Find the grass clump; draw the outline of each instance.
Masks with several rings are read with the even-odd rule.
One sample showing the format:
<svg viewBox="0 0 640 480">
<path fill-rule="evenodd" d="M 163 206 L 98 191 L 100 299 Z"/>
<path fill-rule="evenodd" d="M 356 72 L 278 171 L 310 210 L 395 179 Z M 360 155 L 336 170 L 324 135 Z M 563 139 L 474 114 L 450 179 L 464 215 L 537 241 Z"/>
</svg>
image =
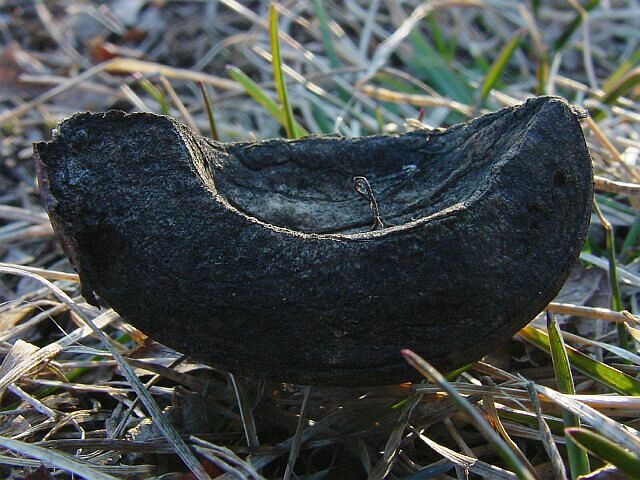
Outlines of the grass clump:
<svg viewBox="0 0 640 480">
<path fill-rule="evenodd" d="M 640 117 L 638 78 L 637 6 L 631 2 L 367 2 L 251 2 L 150 2 L 125 8 L 120 3 L 53 2 L 7 2 L 0 7 L 3 25 L 0 90 L 0 255 L 0 350 L 3 358 L 0 370 L 0 478 L 23 478 L 42 465 L 57 478 L 161 478 L 304 478 L 309 479 L 550 478 L 550 471 L 576 478 L 610 463 L 633 478 L 640 458 L 638 330 L 639 185 Z M 51 123 L 76 111 L 118 108 L 170 114 L 226 142 L 329 132 L 352 136 L 417 128 L 444 127 L 500 107 L 515 104 L 536 93 L 558 94 L 593 113 L 583 124 L 593 157 L 598 194 L 588 243 L 562 294 L 547 309 L 559 318 L 546 323 L 541 315 L 492 356 L 443 378 L 427 368 L 427 383 L 374 388 L 308 388 L 235 377 L 192 361 L 155 343 L 109 310 L 101 312 L 83 301 L 77 279 L 52 235 L 52 229 L 38 199 L 29 142 L 48 136 Z M 426 368 L 420 359 L 404 352 L 415 366 Z M 96 324 L 107 337 L 87 327 L 85 321 Z"/>
</svg>

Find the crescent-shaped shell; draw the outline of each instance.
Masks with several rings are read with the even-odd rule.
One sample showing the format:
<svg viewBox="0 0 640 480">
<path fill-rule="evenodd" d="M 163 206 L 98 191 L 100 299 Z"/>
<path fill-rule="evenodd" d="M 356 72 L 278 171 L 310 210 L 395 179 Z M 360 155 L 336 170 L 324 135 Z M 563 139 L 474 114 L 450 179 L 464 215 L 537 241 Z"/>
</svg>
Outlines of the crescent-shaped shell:
<svg viewBox="0 0 640 480">
<path fill-rule="evenodd" d="M 157 340 L 196 358 L 237 371 L 290 382 L 359 385 L 403 382 L 413 376 L 398 352 L 410 347 L 440 369 L 451 370 L 482 357 L 529 322 L 556 295 L 578 257 L 589 225 L 593 191 L 592 165 L 575 109 L 558 97 L 540 97 L 448 129 L 352 139 L 325 137 L 229 144 L 204 139 L 169 117 L 147 114 L 78 114 L 60 123 L 52 142 L 34 145 L 43 201 L 66 251 L 80 275 L 87 299 L 95 292 L 126 319 Z M 367 178 L 372 194 L 368 201 L 354 190 L 354 176 Z M 375 199 L 384 227 L 371 230 L 374 220 L 370 205 Z"/>
</svg>

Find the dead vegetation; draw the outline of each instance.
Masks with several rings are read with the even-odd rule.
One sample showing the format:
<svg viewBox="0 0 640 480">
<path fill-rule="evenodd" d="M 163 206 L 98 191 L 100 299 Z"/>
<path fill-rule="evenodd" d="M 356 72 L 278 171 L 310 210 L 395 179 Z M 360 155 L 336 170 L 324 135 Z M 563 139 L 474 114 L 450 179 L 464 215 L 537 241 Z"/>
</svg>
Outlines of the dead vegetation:
<svg viewBox="0 0 640 480">
<path fill-rule="evenodd" d="M 559 94 L 592 113 L 583 123 L 594 160 L 597 192 L 590 238 L 572 275 L 549 311 L 558 314 L 561 332 L 542 315 L 503 348 L 444 382 L 407 351 L 405 357 L 431 380 L 417 385 L 396 385 L 377 389 L 301 387 L 240 378 L 194 362 L 154 342 L 108 309 L 99 310 L 84 303 L 76 277 L 53 238 L 50 224 L 38 199 L 31 157 L 31 142 L 49 138 L 56 121 L 76 111 L 118 109 L 168 113 L 206 134 L 211 127 L 198 83 L 202 83 L 211 101 L 217 134 L 224 141 L 285 136 L 288 122 L 274 85 L 267 2 L 114 0 L 106 2 L 8 0 L 0 5 L 0 302 L 0 409 L 0 478 L 17 478 L 217 478 L 488 478 L 566 478 L 602 467 L 601 453 L 588 455 L 579 447 L 566 445 L 565 428 L 577 420 L 614 443 L 616 465 L 638 465 L 640 398 L 637 294 L 640 288 L 638 198 L 640 143 L 639 75 L 640 5 L 634 0 L 511 2 L 498 0 L 432 1 L 403 0 L 278 2 L 280 54 L 295 122 L 288 126 L 293 132 L 336 133 L 351 136 L 448 125 L 536 94 Z M 574 378 L 568 379 L 557 354 L 565 350 Z M 595 448 L 598 440 L 584 439 L 582 430 L 566 434 Z M 610 470 L 595 473 L 591 478 L 617 479 Z"/>
</svg>

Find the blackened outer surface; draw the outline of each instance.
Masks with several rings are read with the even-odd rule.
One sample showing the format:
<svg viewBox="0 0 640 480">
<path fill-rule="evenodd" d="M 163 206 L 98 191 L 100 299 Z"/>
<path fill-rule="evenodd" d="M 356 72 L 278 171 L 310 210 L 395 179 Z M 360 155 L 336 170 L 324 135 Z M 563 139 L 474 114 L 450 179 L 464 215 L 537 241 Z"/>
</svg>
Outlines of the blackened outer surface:
<svg viewBox="0 0 640 480">
<path fill-rule="evenodd" d="M 396 383 L 414 377 L 398 353 L 401 348 L 411 348 L 441 369 L 450 370 L 482 357 L 532 319 L 557 293 L 577 259 L 587 231 L 592 201 L 592 163 L 575 113 L 565 101 L 552 97 L 541 97 L 438 133 L 415 132 L 397 136 L 351 139 L 314 137 L 293 142 L 278 140 L 254 144 L 222 144 L 203 139 L 171 119 L 150 114 L 78 114 L 61 123 L 53 141 L 35 145 L 42 196 L 57 233 L 80 274 L 85 292 L 95 291 L 121 315 L 155 339 L 194 357 L 240 372 L 291 382 L 358 385 Z M 253 172 L 269 163 L 305 165 L 311 161 L 333 165 L 370 159 L 372 165 L 402 164 L 409 154 L 416 166 L 447 165 L 458 182 L 439 190 L 433 185 L 424 188 L 425 195 L 442 207 L 438 213 L 421 206 L 426 215 L 393 228 L 354 234 L 306 234 L 266 224 L 231 207 L 216 187 L 237 161 L 258 165 Z"/>
</svg>

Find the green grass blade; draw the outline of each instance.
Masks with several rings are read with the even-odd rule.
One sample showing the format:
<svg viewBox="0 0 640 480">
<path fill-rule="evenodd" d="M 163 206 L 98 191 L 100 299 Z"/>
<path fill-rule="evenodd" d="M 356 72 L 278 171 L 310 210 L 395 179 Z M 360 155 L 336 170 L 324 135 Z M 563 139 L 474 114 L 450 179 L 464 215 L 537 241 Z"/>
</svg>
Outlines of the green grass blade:
<svg viewBox="0 0 640 480">
<path fill-rule="evenodd" d="M 204 84 L 201 82 L 197 82 L 200 89 L 208 118 L 210 129 L 211 139 L 218 141 L 219 137 L 216 126 L 212 108 L 209 97 L 207 93 Z"/>
<path fill-rule="evenodd" d="M 640 366 L 640 355 L 631 352 L 616 345 L 615 345 L 601 341 L 592 340 L 575 334 L 570 334 L 568 333 L 563 335 L 564 340 L 576 340 L 581 346 L 588 347 L 596 347 L 612 353 L 621 358 L 628 361 L 628 364 L 634 364 Z M 630 324 L 626 324 L 628 329 Z"/>
<path fill-rule="evenodd" d="M 601 102 L 607 105 L 611 105 L 619 98 L 629 93 L 633 93 L 633 89 L 640 84 L 640 67 L 637 67 L 627 74 L 617 82 L 609 87 L 610 88 L 604 90 L 604 95 L 601 100 Z M 595 110 L 592 115 L 595 121 L 604 118 L 604 112 L 600 110 Z"/>
<path fill-rule="evenodd" d="M 375 111 L 375 116 L 378 127 L 379 133 L 384 133 L 384 129 L 385 123 L 382 114 L 380 106 L 376 106 Z"/>
<path fill-rule="evenodd" d="M 575 394 L 574 384 L 566 348 L 558 323 L 553 315 L 547 312 L 547 327 L 549 334 L 549 342 L 555 375 L 558 386 L 558 390 L 562 393 L 571 394 Z M 566 444 L 571 476 L 574 480 L 581 475 L 591 472 L 587 453 L 572 441 L 571 438 L 565 436 L 567 444 Z M 575 415 L 567 410 L 563 409 L 562 414 L 564 424 L 566 428 L 581 427 L 579 418 Z"/>
<path fill-rule="evenodd" d="M 609 105 L 615 102 L 619 97 L 623 96 L 632 91 L 640 82 L 640 67 L 637 67 L 626 75 L 618 82 L 611 87 L 610 90 L 606 90 L 602 102 Z"/>
<path fill-rule="evenodd" d="M 596 199 L 594 197 L 593 205 L 600 222 L 605 230 L 605 246 L 607 250 L 609 266 L 609 281 L 612 294 L 611 301 L 611 309 L 618 312 L 622 311 L 622 305 L 617 270 L 617 257 L 615 249 L 615 244 L 614 233 L 612 225 L 604 216 L 600 208 Z M 617 329 L 619 342 L 621 347 L 629 350 L 633 347 L 629 340 L 627 331 L 624 324 L 618 324 Z"/>
<path fill-rule="evenodd" d="M 149 79 L 145 78 L 141 78 L 138 83 L 143 90 L 150 96 L 151 96 L 158 105 L 160 112 L 164 115 L 170 115 L 170 110 L 169 103 L 165 97 L 162 91 L 155 86 Z"/>
<path fill-rule="evenodd" d="M 436 384 L 446 392 L 451 400 L 463 411 L 481 433 L 492 445 L 505 462 L 509 465 L 520 479 L 535 480 L 532 474 L 494 429 L 490 426 L 486 420 L 468 400 L 458 393 L 456 389 L 445 379 L 445 377 L 434 368 L 426 361 L 409 349 L 402 349 L 401 353 L 405 360 L 423 376 Z"/>
<path fill-rule="evenodd" d="M 256 83 L 252 80 L 243 72 L 239 68 L 231 66 L 228 70 L 230 77 L 241 85 L 247 93 L 251 97 L 266 110 L 284 127 L 286 122 L 285 116 L 283 111 L 277 103 L 273 101 L 265 91 Z M 294 122 L 294 127 L 297 137 L 305 136 L 308 132 L 296 122 Z"/>
<path fill-rule="evenodd" d="M 447 373 L 444 375 L 446 380 L 450 381 L 454 381 L 460 375 L 473 367 L 473 363 L 470 363 L 456 369 Z"/>
<path fill-rule="evenodd" d="M 519 44 L 523 33 L 519 31 L 513 35 L 505 45 L 487 73 L 481 87 L 480 98 L 481 105 L 483 104 L 494 86 L 500 77 L 506 66 Z"/>
<path fill-rule="evenodd" d="M 405 58 L 405 63 L 412 68 L 423 81 L 432 86 L 439 92 L 455 100 L 468 105 L 472 102 L 473 91 L 469 85 L 453 69 L 448 58 L 444 57 L 424 38 L 420 32 L 415 30 L 408 36 L 413 46 L 413 53 Z"/>
<path fill-rule="evenodd" d="M 544 95 L 546 92 L 547 84 L 549 76 L 549 62 L 548 57 L 545 52 L 538 60 L 536 72 L 536 95 Z"/>
<path fill-rule="evenodd" d="M 484 73 L 486 76 L 486 73 L 490 70 L 491 66 L 487 61 L 484 56 L 485 55 L 475 55 L 474 57 L 475 65 L 479 73 Z"/>
<path fill-rule="evenodd" d="M 636 209 L 613 199 L 602 194 L 596 194 L 595 197 L 599 205 L 604 205 L 609 207 L 617 211 L 636 217 L 638 212 Z"/>
<path fill-rule="evenodd" d="M 640 395 L 640 381 L 610 366 L 595 360 L 588 356 L 569 346 L 566 346 L 567 357 L 572 367 L 593 379 L 615 391 L 627 395 Z M 522 337 L 545 352 L 550 353 L 550 349 L 549 336 L 544 332 L 531 326 L 526 326 L 518 333 Z"/>
<path fill-rule="evenodd" d="M 561 50 L 565 45 L 571 37 L 575 31 L 581 24 L 583 20 L 583 17 L 581 13 L 577 12 L 573 20 L 569 23 L 565 29 L 552 46 L 552 51 L 557 52 Z M 589 12 L 598 6 L 601 0 L 590 0 L 587 4 L 582 7 L 585 11 Z"/>
<path fill-rule="evenodd" d="M 640 235 L 640 220 L 636 220 L 631 227 L 624 240 L 621 250 L 621 255 L 625 258 L 632 260 L 635 255 L 633 254 L 630 255 L 626 253 L 633 247 L 637 247 L 637 242 Z"/>
<path fill-rule="evenodd" d="M 566 348 L 557 320 L 551 313 L 547 312 L 547 325 L 550 351 L 552 358 L 554 370 L 558 386 L 558 390 L 562 393 L 571 394 L 575 394 L 575 389 Z"/>
<path fill-rule="evenodd" d="M 333 133 L 333 126 L 327 117 L 325 113 L 316 103 L 312 103 L 311 107 L 311 111 L 314 119 L 320 130 L 320 132 L 315 133 L 322 133 L 326 134 L 329 133 Z M 304 136 L 304 133 L 301 135 Z"/>
<path fill-rule="evenodd" d="M 314 8 L 317 19 L 318 19 L 323 45 L 328 57 L 329 63 L 332 69 L 340 68 L 341 64 L 338 58 L 331 37 L 331 31 L 329 25 L 328 16 L 323 4 L 322 0 L 314 0 Z"/>
<path fill-rule="evenodd" d="M 637 478 L 640 473 L 640 459 L 603 436 L 589 430 L 581 428 L 567 428 L 566 435 L 572 439 L 572 440 L 586 449 L 593 455 L 615 466 L 620 470 L 630 476 L 630 478 Z"/>
<path fill-rule="evenodd" d="M 540 0 L 532 0 L 531 5 L 532 3 L 532 7 L 533 13 L 536 18 L 538 17 L 540 8 L 541 2 Z"/>
<path fill-rule="evenodd" d="M 611 91 L 615 85 L 619 82 L 630 69 L 640 62 L 640 47 L 638 47 L 630 56 L 625 62 L 621 63 L 617 69 L 613 72 L 602 86 L 602 88 L 605 92 L 607 91 Z"/>
<path fill-rule="evenodd" d="M 262 88 L 237 67 L 232 66 L 227 69 L 232 79 L 239 83 L 252 98 L 265 109 L 280 123 L 284 126 L 284 117 L 280 108 L 276 102 L 274 102 Z"/>
<path fill-rule="evenodd" d="M 278 17 L 276 8 L 274 4 L 270 4 L 269 9 L 269 27 L 271 46 L 273 75 L 278 97 L 283 109 L 285 118 L 285 129 L 288 138 L 298 138 L 295 131 L 292 109 L 289 101 L 285 78 L 283 74 L 278 33 Z"/>
<path fill-rule="evenodd" d="M 497 410 L 500 418 L 508 421 L 521 424 L 539 429 L 539 422 L 537 416 L 529 412 L 512 410 L 507 407 L 503 407 Z M 545 421 L 552 431 L 554 433 L 562 434 L 564 427 L 564 423 L 558 418 L 548 416 L 544 416 Z"/>
<path fill-rule="evenodd" d="M 330 67 L 333 69 L 337 69 L 341 67 L 342 63 L 338 58 L 334 44 L 332 40 L 331 30 L 329 24 L 329 17 L 327 13 L 322 0 L 314 0 L 314 8 L 316 16 L 318 20 L 323 45 L 326 52 Z M 338 85 L 337 89 L 339 98 L 345 103 L 349 101 L 352 96 L 350 92 L 341 85 Z M 328 133 L 333 131 L 332 127 L 329 129 L 324 131 Z"/>
<path fill-rule="evenodd" d="M 437 20 L 432 12 L 426 19 L 429 25 L 429 29 L 434 45 L 440 54 L 441 55 L 446 58 L 452 58 L 448 55 L 451 53 L 448 46 L 445 41 L 440 28 Z"/>
</svg>

